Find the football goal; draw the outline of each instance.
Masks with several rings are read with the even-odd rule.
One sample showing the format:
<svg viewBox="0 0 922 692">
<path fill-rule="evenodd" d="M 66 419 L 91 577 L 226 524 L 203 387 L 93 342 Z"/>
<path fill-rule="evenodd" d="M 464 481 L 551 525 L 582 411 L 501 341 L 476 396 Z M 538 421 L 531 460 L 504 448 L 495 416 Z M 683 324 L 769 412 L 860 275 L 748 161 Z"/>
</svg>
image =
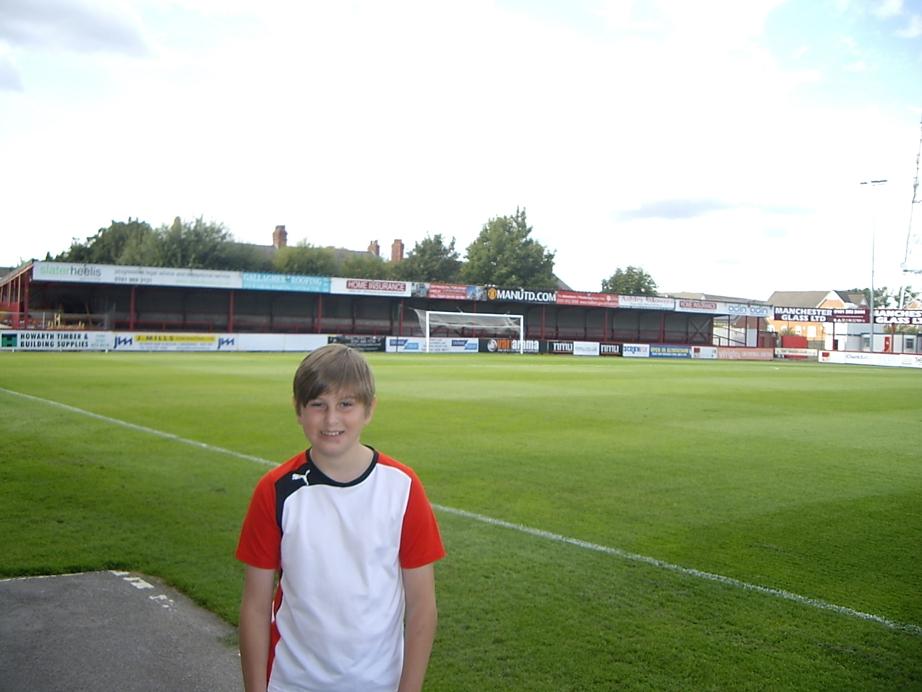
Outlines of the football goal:
<svg viewBox="0 0 922 692">
<path fill-rule="evenodd" d="M 463 335 L 464 330 L 469 330 L 475 334 L 479 333 L 486 336 L 503 336 L 517 339 L 519 352 L 524 354 L 524 316 L 520 314 L 504 314 L 428 311 L 414 308 L 425 336 L 426 351 L 430 353 L 430 340 L 434 330 L 446 330 L 449 335 Z"/>
</svg>

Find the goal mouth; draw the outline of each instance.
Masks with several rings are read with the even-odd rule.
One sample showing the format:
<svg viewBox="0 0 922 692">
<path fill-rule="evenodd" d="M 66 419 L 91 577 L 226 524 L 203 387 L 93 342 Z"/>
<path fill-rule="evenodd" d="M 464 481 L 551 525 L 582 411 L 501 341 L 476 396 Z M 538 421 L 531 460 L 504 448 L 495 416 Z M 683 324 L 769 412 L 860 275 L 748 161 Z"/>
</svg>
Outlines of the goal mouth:
<svg viewBox="0 0 922 692">
<path fill-rule="evenodd" d="M 418 318 L 426 339 L 426 351 L 429 352 L 429 343 L 434 329 L 445 329 L 451 333 L 462 335 L 464 330 L 469 330 L 473 333 L 481 332 L 483 336 L 510 336 L 518 339 L 520 353 L 524 353 L 524 314 L 475 313 L 431 311 L 413 308 Z"/>
</svg>

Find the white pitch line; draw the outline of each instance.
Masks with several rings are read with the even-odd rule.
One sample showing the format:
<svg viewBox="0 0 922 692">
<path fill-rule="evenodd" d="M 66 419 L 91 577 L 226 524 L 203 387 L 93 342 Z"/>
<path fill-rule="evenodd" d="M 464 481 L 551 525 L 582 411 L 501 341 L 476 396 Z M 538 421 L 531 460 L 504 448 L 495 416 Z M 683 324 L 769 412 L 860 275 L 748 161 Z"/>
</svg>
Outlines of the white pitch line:
<svg viewBox="0 0 922 692">
<path fill-rule="evenodd" d="M 184 444 L 254 462 L 273 466 L 277 465 L 268 460 L 200 442 L 148 427 L 109 417 L 66 404 L 3 388 L 0 388 L 0 392 L 20 397 L 55 407 L 105 422 Z"/>
<path fill-rule="evenodd" d="M 879 624 L 891 629 L 904 631 L 922 637 L 922 626 L 909 623 L 901 623 L 873 614 L 864 612 L 818 599 L 804 596 L 784 590 L 752 584 L 730 577 L 686 567 L 663 561 L 659 559 L 577 539 L 534 528 L 497 519 L 464 510 L 433 504 L 440 511 L 492 525 L 514 530 L 535 537 L 571 545 L 588 550 L 613 556 L 625 560 L 641 563 L 679 574 L 705 580 L 794 602 L 800 604 Z"/>
<path fill-rule="evenodd" d="M 612 556 L 625 560 L 644 564 L 671 572 L 773 597 L 881 625 L 889 629 L 905 632 L 922 637 L 922 626 L 911 623 L 902 623 L 877 615 L 834 604 L 823 600 L 800 595 L 789 591 L 749 583 L 733 578 L 667 562 L 655 558 L 585 541 L 459 509 L 433 503 L 433 507 L 443 512 L 494 526 L 509 529 L 532 536 Z M 59 402 L 11 390 L 0 388 L 0 392 L 34 401 L 125 428 L 221 454 L 269 466 L 277 466 L 276 462 L 178 436 L 174 434 L 99 414 Z"/>
</svg>

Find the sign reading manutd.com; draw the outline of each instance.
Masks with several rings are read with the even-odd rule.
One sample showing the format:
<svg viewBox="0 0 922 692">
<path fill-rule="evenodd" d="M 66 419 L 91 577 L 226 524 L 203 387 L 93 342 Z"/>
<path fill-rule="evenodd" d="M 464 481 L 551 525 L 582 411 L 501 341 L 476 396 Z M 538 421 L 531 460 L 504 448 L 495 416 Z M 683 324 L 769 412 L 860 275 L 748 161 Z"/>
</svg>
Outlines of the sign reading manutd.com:
<svg viewBox="0 0 922 692">
<path fill-rule="evenodd" d="M 523 302 L 540 303 L 556 303 L 556 292 L 552 291 L 537 291 L 518 288 L 503 288 L 489 287 L 486 292 L 486 296 L 489 301 Z"/>
</svg>

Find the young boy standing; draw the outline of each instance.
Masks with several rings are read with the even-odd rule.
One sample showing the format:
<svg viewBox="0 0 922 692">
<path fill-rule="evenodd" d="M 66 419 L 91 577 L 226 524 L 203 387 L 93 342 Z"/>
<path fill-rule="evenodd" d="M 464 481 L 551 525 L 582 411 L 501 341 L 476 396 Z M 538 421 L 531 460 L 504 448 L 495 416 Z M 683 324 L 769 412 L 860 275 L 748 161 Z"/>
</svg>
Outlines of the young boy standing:
<svg viewBox="0 0 922 692">
<path fill-rule="evenodd" d="M 358 351 L 334 343 L 308 354 L 296 371 L 293 386 L 295 412 L 311 447 L 266 474 L 257 484 L 243 525 L 236 555 L 247 566 L 240 615 L 240 651 L 246 691 L 339 690 L 344 692 L 403 691 L 421 690 L 437 624 L 433 563 L 445 555 L 436 519 L 419 480 L 411 469 L 360 442 L 361 432 L 370 421 L 376 405 L 374 381 L 368 364 Z"/>
</svg>

